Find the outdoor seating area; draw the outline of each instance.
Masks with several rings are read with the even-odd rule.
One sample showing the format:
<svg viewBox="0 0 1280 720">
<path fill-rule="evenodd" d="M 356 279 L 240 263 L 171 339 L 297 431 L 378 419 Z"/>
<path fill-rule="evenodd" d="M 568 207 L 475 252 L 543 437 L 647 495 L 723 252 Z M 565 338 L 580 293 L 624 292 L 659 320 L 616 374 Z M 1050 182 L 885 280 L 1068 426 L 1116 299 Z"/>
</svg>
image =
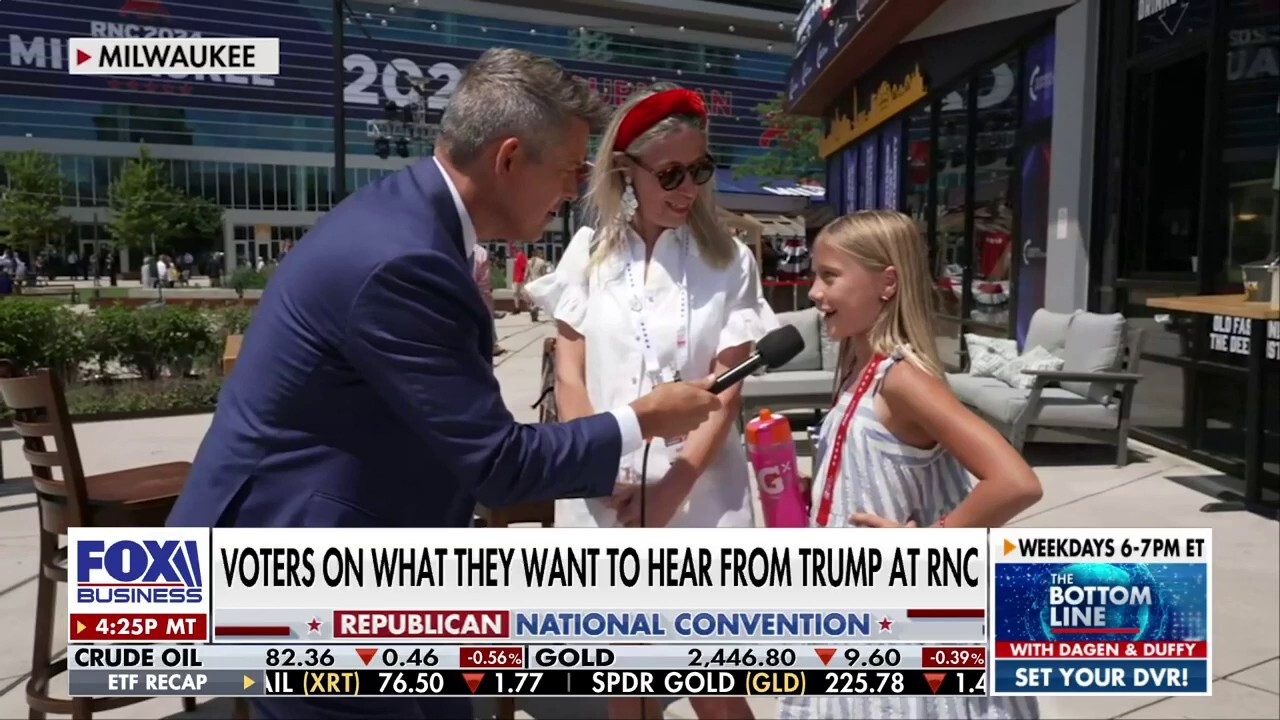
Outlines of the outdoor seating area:
<svg viewBox="0 0 1280 720">
<path fill-rule="evenodd" d="M 1012 445 L 1021 452 L 1026 441 L 1053 439 L 1053 435 L 1115 443 L 1117 466 L 1127 464 L 1130 412 L 1136 387 L 1142 376 L 1139 371 L 1143 331 L 1129 327 L 1122 314 L 1103 315 L 1079 311 L 1069 314 L 1040 310 L 1033 315 L 1022 349 L 1015 342 L 971 334 L 964 336 L 971 355 L 968 372 L 948 374 L 948 381 L 959 399 L 1006 433 Z"/>
</svg>

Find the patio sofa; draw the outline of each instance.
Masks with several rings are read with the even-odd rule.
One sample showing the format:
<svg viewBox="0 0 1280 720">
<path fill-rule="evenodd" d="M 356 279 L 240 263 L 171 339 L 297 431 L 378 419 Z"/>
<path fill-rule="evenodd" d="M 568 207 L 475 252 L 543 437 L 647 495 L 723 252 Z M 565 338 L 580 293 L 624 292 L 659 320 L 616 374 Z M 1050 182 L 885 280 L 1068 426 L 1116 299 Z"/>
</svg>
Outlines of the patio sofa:
<svg viewBox="0 0 1280 720">
<path fill-rule="evenodd" d="M 1026 441 L 1044 439 L 1051 434 L 1063 434 L 1116 444 L 1116 464 L 1123 467 L 1127 461 L 1127 444 L 1134 393 L 1142 375 L 1138 373 L 1143 337 L 1142 330 L 1130 327 L 1121 314 L 1104 315 L 1078 311 L 1068 314 L 1040 310 L 1034 314 L 1022 349 L 1014 347 L 1014 341 L 965 335 L 970 357 L 968 372 L 948 374 L 947 380 L 959 399 L 1006 433 L 1013 447 L 1021 450 Z"/>
</svg>

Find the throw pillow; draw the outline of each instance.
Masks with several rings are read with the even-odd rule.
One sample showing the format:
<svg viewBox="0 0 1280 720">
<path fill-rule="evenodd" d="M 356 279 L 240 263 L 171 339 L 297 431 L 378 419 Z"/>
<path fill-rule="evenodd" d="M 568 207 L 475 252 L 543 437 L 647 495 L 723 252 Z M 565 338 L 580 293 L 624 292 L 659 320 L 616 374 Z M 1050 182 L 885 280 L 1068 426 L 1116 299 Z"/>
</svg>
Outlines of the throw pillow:
<svg viewBox="0 0 1280 720">
<path fill-rule="evenodd" d="M 996 378 L 1001 380 L 1011 387 L 1019 389 L 1030 389 L 1035 383 L 1034 376 L 1026 374 L 1023 370 L 1060 370 L 1064 363 L 1063 359 L 1057 357 L 1041 346 L 1036 346 L 1027 352 L 1009 361 L 996 371 Z"/>
<path fill-rule="evenodd" d="M 1011 361 L 996 352 L 979 352 L 979 353 L 971 355 L 969 373 L 972 377 L 985 377 L 996 378 L 998 371 Z"/>
<path fill-rule="evenodd" d="M 1016 340 L 989 337 L 972 333 L 965 333 L 965 340 L 969 356 L 969 374 L 974 377 L 987 377 L 998 378 L 997 374 L 1008 362 L 1017 357 Z"/>
<path fill-rule="evenodd" d="M 1017 340 L 991 337 L 968 332 L 964 336 L 969 355 L 975 357 L 987 353 L 994 353 L 1005 359 L 1012 359 L 1018 356 Z"/>
</svg>

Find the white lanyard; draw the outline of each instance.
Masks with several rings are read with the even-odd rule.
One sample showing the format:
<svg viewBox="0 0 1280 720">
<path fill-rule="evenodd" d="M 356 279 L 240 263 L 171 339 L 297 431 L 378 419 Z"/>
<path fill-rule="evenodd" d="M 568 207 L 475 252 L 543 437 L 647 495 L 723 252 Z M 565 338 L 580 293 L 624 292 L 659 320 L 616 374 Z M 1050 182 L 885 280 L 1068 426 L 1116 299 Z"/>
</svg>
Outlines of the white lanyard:
<svg viewBox="0 0 1280 720">
<path fill-rule="evenodd" d="M 645 284 L 636 280 L 634 266 L 644 264 L 644 243 L 632 242 L 632 261 L 626 265 L 626 276 L 631 293 L 630 308 L 636 323 L 644 359 L 643 371 L 649 374 L 654 385 L 669 381 L 679 380 L 681 368 L 686 364 L 689 353 L 689 316 L 687 284 L 687 269 L 689 249 L 688 238 L 681 236 L 680 241 L 682 246 L 678 286 L 680 297 L 680 314 L 676 339 L 675 360 L 670 377 L 664 377 L 654 336 L 649 330 L 645 310 Z"/>
</svg>

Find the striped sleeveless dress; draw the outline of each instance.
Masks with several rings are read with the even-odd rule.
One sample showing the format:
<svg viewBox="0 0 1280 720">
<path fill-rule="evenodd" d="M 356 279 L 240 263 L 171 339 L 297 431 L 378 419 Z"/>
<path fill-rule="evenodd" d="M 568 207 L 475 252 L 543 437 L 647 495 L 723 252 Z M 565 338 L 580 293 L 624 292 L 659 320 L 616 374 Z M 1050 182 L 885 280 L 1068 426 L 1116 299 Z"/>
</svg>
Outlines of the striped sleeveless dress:
<svg viewBox="0 0 1280 720">
<path fill-rule="evenodd" d="M 886 375 L 909 351 L 901 347 L 880 364 L 868 392 L 862 397 L 849 425 L 840 471 L 837 475 L 828 527 L 876 531 L 852 526 L 847 519 L 853 512 L 870 512 L 903 525 L 913 517 L 922 528 L 936 522 L 957 505 L 971 491 L 971 478 L 959 461 L 940 446 L 925 450 L 901 442 L 878 421 L 873 401 Z M 803 696 L 779 698 L 779 711 L 781 720 L 879 719 L 883 718 L 955 720 L 968 719 L 1038 719 L 1038 703 L 1034 697 L 971 698 Z M 821 498 L 826 480 L 833 436 L 851 400 L 857 379 L 853 377 L 822 424 L 816 455 L 820 460 L 814 472 L 813 498 Z M 810 522 L 816 527 L 817 501 Z"/>
</svg>

